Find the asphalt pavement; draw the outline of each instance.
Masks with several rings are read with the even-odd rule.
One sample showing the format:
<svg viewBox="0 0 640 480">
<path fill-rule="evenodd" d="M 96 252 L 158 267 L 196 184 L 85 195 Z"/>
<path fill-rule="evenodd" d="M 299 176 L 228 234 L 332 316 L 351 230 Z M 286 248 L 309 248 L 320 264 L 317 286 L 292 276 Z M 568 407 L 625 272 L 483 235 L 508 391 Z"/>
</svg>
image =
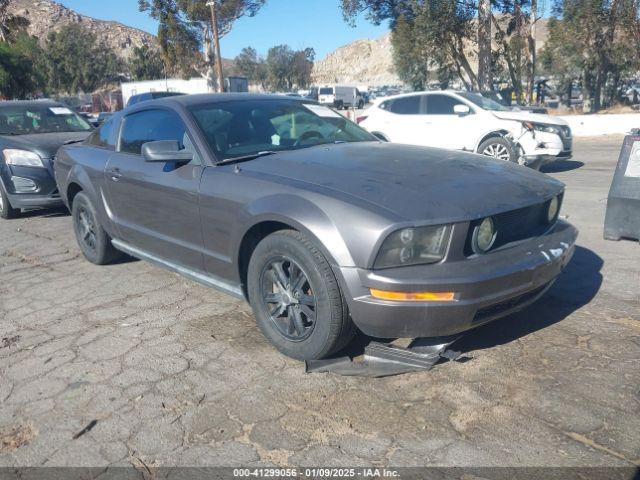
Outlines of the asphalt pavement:
<svg viewBox="0 0 640 480">
<path fill-rule="evenodd" d="M 432 371 L 379 379 L 341 377 L 333 374 L 305 374 L 302 363 L 281 356 L 261 336 L 248 305 L 138 260 L 100 268 L 83 261 L 74 240 L 69 215 L 62 211 L 33 212 L 11 221 L 0 221 L 0 466 L 92 466 L 125 465 L 290 466 L 639 466 L 640 456 L 640 244 L 631 241 L 609 242 L 601 238 L 606 198 L 623 137 L 576 140 L 574 159 L 550 165 L 545 171 L 568 184 L 563 213 L 581 230 L 574 261 L 544 298 L 525 311 L 468 333 L 455 347 L 463 352 L 466 361 L 440 363 Z"/>
</svg>

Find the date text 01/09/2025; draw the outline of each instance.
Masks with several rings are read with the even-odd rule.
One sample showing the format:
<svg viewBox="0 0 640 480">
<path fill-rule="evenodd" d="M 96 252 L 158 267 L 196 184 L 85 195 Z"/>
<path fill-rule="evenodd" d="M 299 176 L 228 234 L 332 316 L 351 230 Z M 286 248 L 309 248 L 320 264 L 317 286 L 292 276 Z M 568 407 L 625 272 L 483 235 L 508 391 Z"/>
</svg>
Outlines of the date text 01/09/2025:
<svg viewBox="0 0 640 480">
<path fill-rule="evenodd" d="M 256 468 L 252 469 L 246 468 L 238 468 L 233 470 L 233 474 L 234 478 L 250 477 L 261 478 L 344 478 L 391 478 L 398 477 L 399 473 L 395 470 L 386 468 L 306 468 L 302 469 L 290 468 Z"/>
</svg>

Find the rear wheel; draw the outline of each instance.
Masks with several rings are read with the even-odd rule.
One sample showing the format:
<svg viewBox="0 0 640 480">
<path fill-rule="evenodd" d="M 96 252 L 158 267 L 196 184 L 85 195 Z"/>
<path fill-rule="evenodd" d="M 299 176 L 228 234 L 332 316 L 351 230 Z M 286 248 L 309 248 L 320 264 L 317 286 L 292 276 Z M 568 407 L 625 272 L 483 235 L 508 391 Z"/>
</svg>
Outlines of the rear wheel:
<svg viewBox="0 0 640 480">
<path fill-rule="evenodd" d="M 499 160 L 513 162 L 517 162 L 517 156 L 513 144 L 503 137 L 493 137 L 484 141 L 478 148 L 478 153 L 495 158 Z"/>
<path fill-rule="evenodd" d="M 0 218 L 7 219 L 11 219 L 15 218 L 19 215 L 20 211 L 19 209 L 14 209 L 11 205 L 5 190 L 2 184 L 0 182 Z"/>
<path fill-rule="evenodd" d="M 84 193 L 80 192 L 74 197 L 72 207 L 72 215 L 75 235 L 79 246 L 83 254 L 88 261 L 97 265 L 103 265 L 108 264 L 120 258 L 123 254 L 113 247 L 109 236 L 100 224 L 94 207 L 89 199 Z"/>
<path fill-rule="evenodd" d="M 247 283 L 249 298 L 259 327 L 267 339 L 279 350 L 286 355 L 297 359 L 306 360 L 323 358 L 343 348 L 353 337 L 356 329 L 349 316 L 347 305 L 333 271 L 325 258 L 315 245 L 298 232 L 287 230 L 274 233 L 259 243 L 250 259 Z"/>
</svg>

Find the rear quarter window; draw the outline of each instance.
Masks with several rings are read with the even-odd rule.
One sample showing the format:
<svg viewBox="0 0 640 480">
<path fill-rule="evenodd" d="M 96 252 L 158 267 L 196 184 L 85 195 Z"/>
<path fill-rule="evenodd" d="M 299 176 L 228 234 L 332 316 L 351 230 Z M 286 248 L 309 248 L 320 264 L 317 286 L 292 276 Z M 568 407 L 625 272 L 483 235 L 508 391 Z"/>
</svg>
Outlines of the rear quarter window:
<svg viewBox="0 0 640 480">
<path fill-rule="evenodd" d="M 415 115 L 420 114 L 420 108 L 421 98 L 418 94 L 414 96 L 404 97 L 397 98 L 391 101 L 389 106 L 386 109 L 396 114 L 405 115 Z"/>
<path fill-rule="evenodd" d="M 91 134 L 87 140 L 87 144 L 91 145 L 95 147 L 113 150 L 115 149 L 115 118 L 111 118 L 103 124 L 95 131 Z"/>
</svg>

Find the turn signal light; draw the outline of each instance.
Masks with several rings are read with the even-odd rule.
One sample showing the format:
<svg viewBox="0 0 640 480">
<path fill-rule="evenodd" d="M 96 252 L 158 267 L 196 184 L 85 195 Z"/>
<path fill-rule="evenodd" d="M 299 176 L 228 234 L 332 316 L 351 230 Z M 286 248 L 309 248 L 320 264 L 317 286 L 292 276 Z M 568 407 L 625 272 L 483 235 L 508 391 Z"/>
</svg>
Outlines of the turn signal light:
<svg viewBox="0 0 640 480">
<path fill-rule="evenodd" d="M 372 297 L 382 300 L 401 301 L 411 301 L 415 302 L 424 301 L 439 301 L 443 302 L 450 301 L 455 301 L 455 292 L 397 292 L 385 291 L 371 288 L 370 291 Z"/>
</svg>

